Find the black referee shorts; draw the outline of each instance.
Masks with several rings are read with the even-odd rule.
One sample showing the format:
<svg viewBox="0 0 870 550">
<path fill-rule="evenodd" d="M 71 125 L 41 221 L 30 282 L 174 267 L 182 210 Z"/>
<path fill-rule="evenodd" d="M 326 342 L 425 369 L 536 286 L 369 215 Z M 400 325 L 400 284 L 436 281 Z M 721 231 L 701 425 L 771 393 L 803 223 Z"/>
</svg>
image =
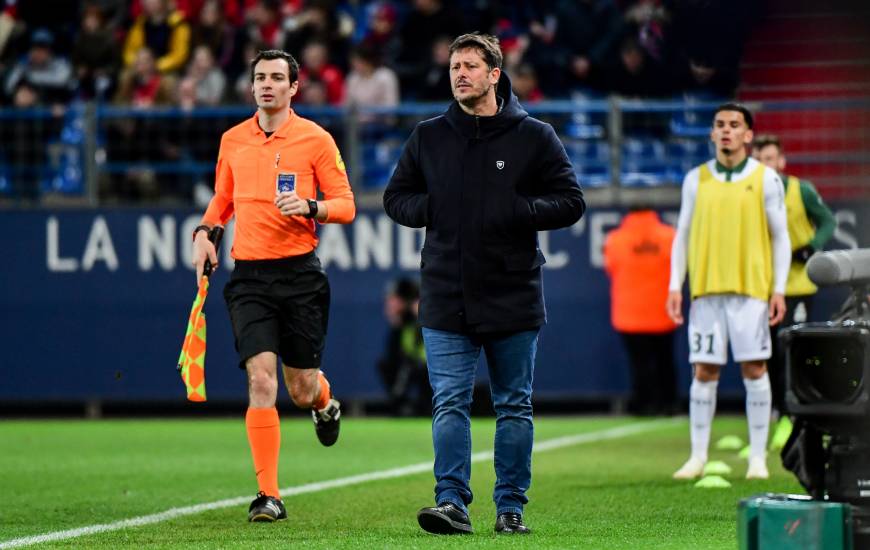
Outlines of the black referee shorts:
<svg viewBox="0 0 870 550">
<path fill-rule="evenodd" d="M 224 296 L 228 307 L 235 339 L 235 346 L 240 358 L 239 367 L 244 369 L 246 360 L 266 350 L 278 354 L 284 365 L 296 368 L 319 368 L 327 331 L 330 290 L 327 278 L 316 255 L 312 252 L 306 255 L 273 260 L 237 260 L 229 281 L 224 288 Z"/>
</svg>

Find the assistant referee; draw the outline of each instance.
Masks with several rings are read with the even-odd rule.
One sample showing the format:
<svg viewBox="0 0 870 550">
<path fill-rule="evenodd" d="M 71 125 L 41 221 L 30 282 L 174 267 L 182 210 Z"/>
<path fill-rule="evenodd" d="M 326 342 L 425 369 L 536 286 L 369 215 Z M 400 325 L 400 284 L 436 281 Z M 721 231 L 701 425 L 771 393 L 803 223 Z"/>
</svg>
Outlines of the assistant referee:
<svg viewBox="0 0 870 550">
<path fill-rule="evenodd" d="M 292 401 L 300 408 L 311 408 L 318 440 L 330 447 L 339 437 L 340 403 L 333 398 L 329 383 L 320 370 L 327 328 L 330 293 L 327 277 L 314 251 L 317 244 L 315 223 L 350 223 L 355 215 L 354 201 L 342 158 L 332 137 L 315 123 L 297 116 L 289 106 L 298 88 L 299 66 L 292 56 L 281 50 L 262 50 L 251 62 L 252 91 L 258 108 L 254 116 L 228 130 L 222 136 L 216 170 L 215 194 L 194 234 L 193 261 L 199 281 L 207 258 L 215 265 L 216 252 L 206 233 L 214 225 L 225 225 L 235 214 L 236 220 L 232 256 L 237 262 L 224 292 L 240 360 L 239 366 L 247 371 L 249 398 L 246 425 L 259 491 L 249 509 L 248 521 L 277 521 L 288 517 L 278 489 L 278 468 L 280 445 L 279 415 L 276 408 L 278 359 L 280 355 L 285 383 Z"/>
</svg>

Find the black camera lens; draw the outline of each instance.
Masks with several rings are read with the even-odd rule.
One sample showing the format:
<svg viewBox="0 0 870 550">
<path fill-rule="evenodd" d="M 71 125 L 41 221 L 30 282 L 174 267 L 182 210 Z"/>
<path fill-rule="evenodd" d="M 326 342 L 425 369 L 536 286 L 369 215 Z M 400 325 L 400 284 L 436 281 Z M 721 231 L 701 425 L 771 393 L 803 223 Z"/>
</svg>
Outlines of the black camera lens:
<svg viewBox="0 0 870 550">
<path fill-rule="evenodd" d="M 863 376 L 864 365 L 863 348 L 860 341 L 848 335 L 843 337 L 835 337 L 819 338 L 807 337 L 795 339 L 791 352 L 791 371 L 793 375 L 792 389 L 803 404 L 824 403 L 850 404 L 859 396 L 864 383 Z"/>
</svg>

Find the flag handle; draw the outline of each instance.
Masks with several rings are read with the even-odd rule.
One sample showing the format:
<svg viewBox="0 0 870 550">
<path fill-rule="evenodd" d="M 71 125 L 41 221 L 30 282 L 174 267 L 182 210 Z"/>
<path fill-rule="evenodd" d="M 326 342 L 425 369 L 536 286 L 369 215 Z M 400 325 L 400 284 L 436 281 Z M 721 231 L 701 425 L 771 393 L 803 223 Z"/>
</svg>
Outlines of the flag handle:
<svg viewBox="0 0 870 550">
<path fill-rule="evenodd" d="M 186 332 L 181 351 L 177 364 L 177 371 L 182 371 L 189 342 L 196 330 L 197 320 L 201 314 L 207 293 L 209 277 L 214 272 L 215 266 L 206 258 L 203 271 L 203 275 L 200 280 L 198 286 L 197 296 L 193 304 L 189 318 L 188 328 Z M 208 232 L 208 238 L 214 245 L 217 252 L 225 229 L 221 226 L 215 226 Z"/>
<path fill-rule="evenodd" d="M 214 245 L 217 253 L 224 233 L 224 228 L 221 226 L 215 226 L 208 232 L 208 238 Z M 217 266 L 213 266 L 210 260 L 206 258 L 203 271 L 204 277 L 209 277 Z"/>
</svg>

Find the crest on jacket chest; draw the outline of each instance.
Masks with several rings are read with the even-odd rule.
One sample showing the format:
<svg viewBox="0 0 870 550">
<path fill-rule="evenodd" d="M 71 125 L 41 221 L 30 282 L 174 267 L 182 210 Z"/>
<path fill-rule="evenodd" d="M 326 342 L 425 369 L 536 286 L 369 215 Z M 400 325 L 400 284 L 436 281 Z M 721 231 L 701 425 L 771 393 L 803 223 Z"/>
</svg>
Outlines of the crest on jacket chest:
<svg viewBox="0 0 870 550">
<path fill-rule="evenodd" d="M 504 168 L 505 164 L 506 163 L 502 160 L 497 160 L 496 162 L 496 166 L 498 170 L 502 170 Z"/>
</svg>

